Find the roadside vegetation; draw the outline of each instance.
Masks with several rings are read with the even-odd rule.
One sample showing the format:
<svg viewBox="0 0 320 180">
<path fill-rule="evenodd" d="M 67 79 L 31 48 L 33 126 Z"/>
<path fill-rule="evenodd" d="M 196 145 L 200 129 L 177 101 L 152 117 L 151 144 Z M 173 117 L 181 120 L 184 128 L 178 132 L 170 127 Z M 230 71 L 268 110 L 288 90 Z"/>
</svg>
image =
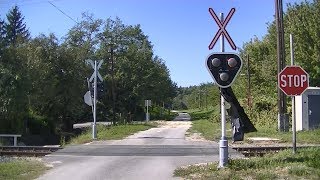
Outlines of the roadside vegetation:
<svg viewBox="0 0 320 180">
<path fill-rule="evenodd" d="M 0 179 L 13 180 L 17 179 L 26 180 L 34 179 L 45 172 L 45 171 L 49 169 L 45 164 L 40 161 L 36 159 L 28 158 L 26 159 L 22 158 L 0 157 Z M 158 125 L 154 122 L 150 122 L 152 123 L 132 124 L 113 126 L 109 126 L 97 125 L 97 140 L 114 140 L 121 139 L 128 136 L 140 131 L 147 130 Z M 70 142 L 61 141 L 61 145 L 70 144 L 80 144 L 87 143 L 92 141 L 92 129 L 88 127 L 83 133 L 78 136 L 71 138 Z"/>
<path fill-rule="evenodd" d="M 93 71 L 91 67 L 84 62 L 88 59 L 95 59 L 104 60 L 100 70 L 103 80 L 98 86 L 97 120 L 112 121 L 117 125 L 123 122 L 142 121 L 145 115 L 145 107 L 144 100 L 148 99 L 152 100 L 152 107 L 150 107 L 151 118 L 160 119 L 166 119 L 169 108 L 176 93 L 176 83 L 171 80 L 169 71 L 163 59 L 154 53 L 152 42 L 138 24 L 131 25 L 125 24 L 118 18 L 107 18 L 103 19 L 95 18 L 91 12 L 84 13 L 81 19 L 61 38 L 57 37 L 54 32 L 47 35 L 41 34 L 32 36 L 24 17 L 18 6 L 14 6 L 5 15 L 0 17 L 0 134 L 22 134 L 21 141 L 29 145 L 35 145 L 30 143 L 38 142 L 36 145 L 52 144 L 58 144 L 60 139 L 66 136 L 72 136 L 74 132 L 72 124 L 92 121 L 92 109 L 84 103 L 83 96 L 92 86 L 91 82 L 89 89 L 86 79 L 90 77 Z M 112 59 L 116 59 L 115 63 L 110 63 Z"/>
<path fill-rule="evenodd" d="M 204 110 L 193 110 L 189 111 L 192 119 L 192 127 L 188 131 L 192 133 L 200 133 L 205 139 L 214 141 L 218 142 L 221 137 L 221 129 L 220 116 L 215 116 L 214 114 L 221 111 L 216 106 L 216 109 Z M 246 133 L 244 138 L 245 138 L 244 142 L 251 143 L 247 138 L 252 137 L 266 137 L 279 139 L 279 143 L 292 143 L 292 131 L 286 132 L 280 132 L 274 127 L 265 126 L 257 124 L 256 127 L 258 131 L 256 132 Z M 298 131 L 296 136 L 297 140 L 297 144 L 320 144 L 320 128 L 315 130 L 305 131 Z M 227 122 L 227 138 L 231 139 L 231 126 L 230 122 Z M 212 119 L 213 115 L 216 119 Z"/>
<path fill-rule="evenodd" d="M 220 180 L 237 179 L 241 180 L 242 179 L 313 179 L 315 180 L 320 178 L 320 148 L 308 148 L 304 149 L 299 149 L 297 153 L 293 155 L 291 150 L 282 151 L 276 154 L 269 154 L 264 157 L 245 159 L 234 159 L 230 160 L 228 166 L 222 169 L 218 169 L 218 163 L 214 163 L 202 165 L 193 165 L 176 169 L 174 173 L 176 177 L 177 176 L 182 177 L 186 179 L 215 179 Z"/>
<path fill-rule="evenodd" d="M 97 140 L 113 140 L 122 139 L 137 132 L 146 130 L 156 126 L 156 123 L 144 123 L 142 124 L 132 124 L 113 126 L 108 126 L 98 125 L 97 128 Z M 88 128 L 88 129 L 78 136 L 72 138 L 68 144 L 80 144 L 87 143 L 92 141 L 92 128 Z"/>
<path fill-rule="evenodd" d="M 291 142 L 292 137 L 291 126 L 291 117 L 289 117 L 289 132 L 279 132 L 277 128 L 278 121 L 277 92 L 277 39 L 276 22 L 275 20 L 267 24 L 267 33 L 260 39 L 256 37 L 244 44 L 239 53 L 243 61 L 243 67 L 232 88 L 238 100 L 243 107 L 250 120 L 254 124 L 258 131 L 253 133 L 246 133 L 244 137 L 264 137 L 277 138 L 284 142 Z M 286 63 L 289 66 L 290 58 L 289 33 L 293 34 L 295 41 L 295 63 L 305 69 L 310 74 L 310 87 L 320 87 L 320 77 L 319 50 L 320 44 L 319 40 L 320 24 L 315 19 L 320 19 L 320 13 L 313 12 L 320 12 L 320 1 L 312 0 L 291 4 L 287 4 L 286 12 L 284 12 L 284 19 Z M 173 102 L 174 109 L 187 110 L 190 112 L 193 122 L 193 126 L 190 131 L 202 133 L 205 138 L 211 140 L 218 140 L 220 137 L 220 97 L 219 88 L 213 83 L 205 83 L 198 86 L 182 87 L 178 88 L 178 93 Z M 297 134 L 297 143 L 311 143 L 320 144 L 319 136 L 320 130 L 312 131 L 299 131 Z M 287 113 L 291 116 L 291 102 L 289 97 L 287 97 Z M 227 135 L 230 137 L 231 131 L 227 131 Z M 229 122 L 227 129 L 231 129 Z"/>
<path fill-rule="evenodd" d="M 42 174 L 47 170 L 50 169 L 44 165 L 41 161 L 30 158 L 29 159 L 15 158 L 16 159 L 10 158 L 0 157 L 0 179 L 7 180 L 17 180 L 15 179 L 24 180 L 29 180 L 37 178 L 38 176 Z"/>
</svg>

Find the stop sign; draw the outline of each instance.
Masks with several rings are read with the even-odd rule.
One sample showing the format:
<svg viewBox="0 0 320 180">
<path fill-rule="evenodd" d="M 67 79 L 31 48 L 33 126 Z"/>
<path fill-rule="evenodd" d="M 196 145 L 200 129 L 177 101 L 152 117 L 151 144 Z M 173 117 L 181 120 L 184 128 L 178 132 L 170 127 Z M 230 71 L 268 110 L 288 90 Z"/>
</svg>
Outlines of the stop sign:
<svg viewBox="0 0 320 180">
<path fill-rule="evenodd" d="M 278 85 L 279 87 L 286 95 L 291 96 L 301 95 L 309 86 L 309 76 L 307 72 L 302 68 L 299 66 L 286 66 L 278 75 Z"/>
</svg>

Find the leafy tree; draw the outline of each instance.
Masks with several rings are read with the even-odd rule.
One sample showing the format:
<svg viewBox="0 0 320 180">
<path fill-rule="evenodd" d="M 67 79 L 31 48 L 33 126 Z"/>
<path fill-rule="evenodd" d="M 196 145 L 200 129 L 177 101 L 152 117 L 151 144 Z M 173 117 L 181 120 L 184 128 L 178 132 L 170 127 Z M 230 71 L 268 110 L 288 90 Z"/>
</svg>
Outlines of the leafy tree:
<svg viewBox="0 0 320 180">
<path fill-rule="evenodd" d="M 1 116 L 4 116 L 0 119 L 2 120 L 4 125 L 1 127 L 3 131 L 8 132 L 12 131 L 17 132 L 21 132 L 23 127 L 23 119 L 27 114 L 27 97 L 28 85 L 29 81 L 24 67 L 25 65 L 22 60 L 25 58 L 25 54 L 21 48 L 16 49 L 11 47 L 3 50 L 3 53 L 0 58 L 0 69 L 1 73 L 0 84 L 0 98 L 2 102 L 0 106 L 2 110 Z"/>
<path fill-rule="evenodd" d="M 136 115 L 136 119 L 143 112 L 144 102 L 145 99 L 151 99 L 156 104 L 169 103 L 174 96 L 175 88 L 174 83 L 170 80 L 169 73 L 167 68 L 159 57 L 153 57 L 153 52 L 151 43 L 146 35 L 144 35 L 139 25 L 131 26 L 124 25 L 118 17 L 116 20 L 107 19 L 104 23 L 103 31 L 100 33 L 99 37 L 101 41 L 100 45 L 101 45 L 97 52 L 99 59 L 105 59 L 106 64 L 105 68 L 107 73 L 105 77 L 106 80 L 108 96 L 103 101 L 104 106 L 108 109 L 112 105 L 109 103 L 116 99 L 117 105 L 116 113 L 131 114 Z M 111 57 L 110 48 L 112 48 L 114 52 L 113 58 Z M 114 98 L 112 93 L 114 91 Z"/>
<path fill-rule="evenodd" d="M 17 7 L 15 7 L 7 14 L 7 18 L 8 22 L 1 21 L 0 24 L 1 45 L 0 64 L 1 77 L 0 79 L 1 105 L 2 113 L 1 113 L 3 124 L 1 127 L 3 132 L 22 132 L 24 124 L 23 119 L 27 116 L 28 102 L 27 93 L 28 95 L 30 81 L 28 77 L 26 66 L 26 44 L 17 44 L 19 39 L 24 40 L 29 36 L 24 23 L 23 22 L 23 18 Z"/>
<path fill-rule="evenodd" d="M 3 52 L 0 57 L 0 132 L 22 132 L 28 127 L 29 133 L 44 134 L 71 132 L 73 123 L 90 120 L 91 114 L 90 108 L 83 103 L 83 96 L 87 90 L 87 77 L 91 77 L 92 69 L 83 62 L 87 59 L 101 60 L 105 62 L 100 70 L 104 80 L 105 94 L 98 100 L 98 119 L 102 121 L 111 118 L 114 112 L 117 117 L 126 117 L 130 120 L 135 119 L 140 120 L 144 110 L 144 99 L 152 99 L 155 105 L 170 104 L 175 95 L 176 85 L 170 78 L 170 74 L 163 60 L 153 54 L 152 45 L 148 38 L 142 31 L 139 25 L 124 25 L 120 19 L 113 20 L 109 19 L 104 21 L 100 19 L 94 19 L 92 15 L 83 14 L 83 20 L 74 26 L 62 40 L 57 39 L 54 34 L 47 35 L 40 35 L 31 39 L 18 7 L 14 7 L 7 15 L 7 22 L 0 22 L 1 37 L 5 37 L 7 44 L 2 48 Z M 116 110 L 112 110 L 112 100 L 115 100 Z M 113 56 L 109 51 L 113 47 Z"/>
<path fill-rule="evenodd" d="M 309 73 L 310 77 L 310 86 L 320 86 L 320 49 L 320 45 L 319 41 L 320 35 L 320 26 L 318 21 L 316 20 L 320 18 L 320 1 L 315 0 L 310 2 L 309 1 L 298 3 L 293 4 L 289 4 L 288 9 L 285 15 L 286 24 L 285 26 L 287 34 L 286 33 L 286 38 L 289 39 L 289 33 L 292 33 L 294 37 L 294 41 L 295 55 L 296 64 L 301 66 Z M 287 52 L 289 49 L 289 45 L 287 42 Z"/>
<path fill-rule="evenodd" d="M 202 109 L 206 108 L 213 107 L 219 104 L 220 100 L 219 88 L 212 83 L 204 83 L 197 86 L 183 87 L 179 87 L 177 91 L 177 95 L 174 99 L 173 104 L 173 108 L 176 109 L 194 109 L 198 108 Z"/>
<path fill-rule="evenodd" d="M 252 41 L 246 43 L 241 51 L 243 57 L 249 54 L 250 58 L 250 66 L 251 82 L 253 102 L 253 108 L 251 112 L 252 119 L 259 123 L 272 125 L 276 125 L 277 103 L 277 64 L 276 49 L 277 35 L 275 21 L 268 24 L 268 33 L 260 40 L 256 38 Z M 319 82 L 320 76 L 320 44 L 318 40 L 320 37 L 320 26 L 317 20 L 320 18 L 320 1 L 316 0 L 292 4 L 288 4 L 287 10 L 284 14 L 285 44 L 286 52 L 286 64 L 290 65 L 290 56 L 289 33 L 293 34 L 294 38 L 295 60 L 296 65 L 302 66 L 310 75 L 310 86 L 320 86 Z M 236 83 L 236 88 L 245 91 L 245 86 Z M 247 59 L 245 58 L 245 64 L 247 64 Z"/>
</svg>

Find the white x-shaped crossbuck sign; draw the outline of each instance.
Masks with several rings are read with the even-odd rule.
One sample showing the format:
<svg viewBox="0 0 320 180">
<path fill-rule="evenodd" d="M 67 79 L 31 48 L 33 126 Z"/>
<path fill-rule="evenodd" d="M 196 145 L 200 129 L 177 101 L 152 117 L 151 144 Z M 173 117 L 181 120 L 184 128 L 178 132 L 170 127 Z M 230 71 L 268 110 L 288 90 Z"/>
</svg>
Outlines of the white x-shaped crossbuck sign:
<svg viewBox="0 0 320 180">
<path fill-rule="evenodd" d="M 212 8 L 209 8 L 209 12 L 214 19 L 218 26 L 219 26 L 219 30 L 218 31 L 215 35 L 209 46 L 210 51 L 214 46 L 220 36 L 223 35 L 225 36 L 232 48 L 232 49 L 236 50 L 236 46 L 235 44 L 228 33 L 225 28 L 226 28 L 227 25 L 235 11 L 235 8 L 232 8 L 228 14 L 225 20 L 221 21 L 216 14 Z"/>
<path fill-rule="evenodd" d="M 103 60 L 99 60 L 98 63 L 96 71 L 97 69 L 97 76 L 101 82 L 102 80 L 103 82 L 103 79 L 101 75 L 98 70 L 99 70 L 103 62 Z M 90 64 L 93 69 L 94 71 L 95 69 L 95 65 L 93 60 L 86 60 L 86 62 Z M 93 81 L 95 74 L 95 70 L 89 80 L 89 82 L 92 82 L 92 79 Z"/>
</svg>

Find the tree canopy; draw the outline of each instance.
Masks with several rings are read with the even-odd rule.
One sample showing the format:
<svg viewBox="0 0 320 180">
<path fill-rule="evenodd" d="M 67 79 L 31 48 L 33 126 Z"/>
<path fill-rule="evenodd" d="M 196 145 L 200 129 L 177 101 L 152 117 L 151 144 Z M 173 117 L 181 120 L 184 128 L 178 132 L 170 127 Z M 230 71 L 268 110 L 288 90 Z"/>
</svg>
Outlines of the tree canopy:
<svg viewBox="0 0 320 180">
<path fill-rule="evenodd" d="M 277 121 L 277 34 L 275 20 L 267 24 L 267 33 L 260 39 L 254 37 L 246 42 L 240 50 L 244 65 L 240 74 L 232 87 L 238 98 L 247 111 L 253 122 L 276 127 Z M 293 34 L 294 40 L 295 63 L 305 69 L 310 74 L 310 86 L 320 86 L 320 27 L 318 20 L 320 17 L 320 0 L 314 0 L 290 4 L 287 5 L 287 9 L 284 13 L 285 49 L 286 64 L 290 66 L 290 56 L 289 33 Z M 174 104 L 178 109 L 182 104 L 189 108 L 197 108 L 202 101 L 198 99 L 203 85 L 186 88 L 179 88 L 178 95 L 175 99 Z M 209 104 L 218 105 L 219 101 L 219 93 L 216 86 L 208 87 L 208 90 L 215 89 L 215 91 L 212 91 L 213 95 L 209 94 L 208 96 L 212 96 L 212 102 Z M 250 65 L 248 70 L 248 59 Z M 250 85 L 248 81 L 250 74 Z"/>
<path fill-rule="evenodd" d="M 84 103 L 83 96 L 88 90 L 87 78 L 91 76 L 93 70 L 84 63 L 86 59 L 98 60 L 104 60 L 100 72 L 103 77 L 104 88 L 101 92 L 98 101 L 98 121 L 110 121 L 115 113 L 117 123 L 121 121 L 120 117 L 130 120 L 142 120 L 144 112 L 144 99 L 151 99 L 155 105 L 171 104 L 176 92 L 176 84 L 171 80 L 169 71 L 165 64 L 165 61 L 153 53 L 152 44 L 139 25 L 126 25 L 118 18 L 114 19 L 95 19 L 93 15 L 85 14 L 80 22 L 70 29 L 63 39 L 58 39 L 53 33 L 48 35 L 41 34 L 35 37 L 31 38 L 22 14 L 17 6 L 9 11 L 5 20 L 0 20 L 1 49 L 0 64 L 0 133 L 51 134 L 59 134 L 63 132 L 71 132 L 73 123 L 92 121 L 91 108 Z M 114 101 L 115 109 L 111 108 Z"/>
</svg>

